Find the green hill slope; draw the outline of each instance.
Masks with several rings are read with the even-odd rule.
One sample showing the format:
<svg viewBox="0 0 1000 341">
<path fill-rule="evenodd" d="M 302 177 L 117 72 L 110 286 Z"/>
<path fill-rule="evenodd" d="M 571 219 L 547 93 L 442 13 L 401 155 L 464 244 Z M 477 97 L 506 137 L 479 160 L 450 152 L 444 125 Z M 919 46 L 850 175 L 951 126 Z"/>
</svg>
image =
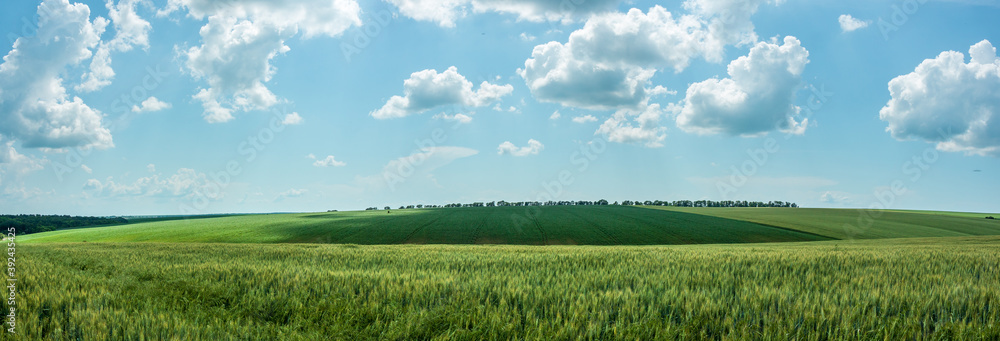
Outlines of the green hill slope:
<svg viewBox="0 0 1000 341">
<path fill-rule="evenodd" d="M 535 208 L 517 207 L 427 209 L 409 210 L 346 212 L 302 214 L 255 215 L 157 222 L 42 233 L 20 237 L 22 242 L 211 242 L 234 243 L 340 243 L 363 244 L 504 244 L 549 245 L 555 244 L 610 245 L 687 244 L 807 241 L 831 239 L 822 236 L 749 222 L 697 214 L 621 206 L 548 206 Z"/>
<path fill-rule="evenodd" d="M 837 239 L 913 238 L 918 237 L 948 237 L 986 235 L 1000 235 L 1000 220 L 984 219 L 985 214 L 921 211 L 882 211 L 849 209 L 789 208 L 701 208 L 644 206 L 658 211 L 680 212 L 752 222 L 817 234 Z"/>
</svg>

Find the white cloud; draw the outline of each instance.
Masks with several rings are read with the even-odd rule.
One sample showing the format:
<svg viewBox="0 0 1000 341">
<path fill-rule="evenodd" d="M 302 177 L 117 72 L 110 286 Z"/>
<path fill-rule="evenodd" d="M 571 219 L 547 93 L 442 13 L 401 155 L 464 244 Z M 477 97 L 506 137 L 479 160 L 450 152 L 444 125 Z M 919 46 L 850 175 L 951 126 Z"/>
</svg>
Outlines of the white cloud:
<svg viewBox="0 0 1000 341">
<path fill-rule="evenodd" d="M 684 70 L 694 58 L 703 58 L 712 62 L 721 62 L 725 46 L 733 44 L 739 45 L 753 43 L 757 38 L 749 18 L 763 0 L 689 0 L 683 4 L 692 14 L 677 16 L 658 5 L 651 8 L 646 13 L 634 8 L 625 13 L 607 13 L 592 16 L 582 29 L 573 32 L 565 44 L 553 41 L 535 47 L 530 58 L 518 72 L 536 98 L 541 101 L 558 103 L 567 106 L 590 109 L 604 109 L 639 108 L 650 96 L 670 93 L 663 87 L 650 87 L 650 80 L 658 70 L 668 69 L 677 72 Z"/>
<path fill-rule="evenodd" d="M 452 115 L 444 114 L 446 113 L 440 113 L 432 117 L 435 119 L 440 119 L 448 121 L 452 121 L 461 124 L 466 124 L 471 123 L 472 119 L 470 116 L 463 114 L 459 113 Z"/>
<path fill-rule="evenodd" d="M 870 21 L 866 21 L 855 18 L 849 14 L 843 14 L 838 17 L 838 21 L 843 32 L 849 32 L 857 30 L 863 28 L 867 27 L 870 23 Z"/>
<path fill-rule="evenodd" d="M 521 40 L 523 41 L 530 42 L 535 40 L 536 38 L 534 35 L 528 34 L 524 32 L 523 31 L 520 35 Z"/>
<path fill-rule="evenodd" d="M 67 93 L 61 78 L 67 67 L 77 65 L 92 56 L 91 49 L 97 46 L 108 22 L 103 17 L 90 21 L 90 8 L 83 4 L 70 4 L 64 0 L 45 0 L 38 7 L 39 19 L 36 33 L 32 36 L 18 38 L 0 66 L 0 133 L 19 140 L 26 148 L 55 148 L 76 147 L 113 148 L 112 137 L 109 130 L 102 125 L 103 114 L 87 105 L 78 97 L 70 97 Z"/>
<path fill-rule="evenodd" d="M 113 177 L 109 177 L 102 181 L 95 179 L 90 179 L 84 184 L 83 188 L 86 194 L 95 197 L 119 197 L 123 198 L 134 197 L 152 197 L 185 198 L 203 197 L 212 200 L 218 200 L 223 198 L 224 194 L 217 183 L 204 174 L 188 168 L 182 168 L 168 177 L 163 177 L 159 174 L 139 178 L 131 183 L 125 183 L 117 182 Z"/>
<path fill-rule="evenodd" d="M 473 84 L 458 72 L 456 67 L 452 66 L 443 72 L 439 73 L 435 70 L 429 69 L 412 73 L 409 79 L 404 81 L 404 96 L 392 96 L 383 107 L 370 113 L 373 118 L 380 119 L 399 118 L 429 110 L 437 107 L 449 105 L 457 105 L 473 107 L 480 107 L 492 104 L 504 96 L 508 95 L 514 90 L 511 85 L 498 85 L 483 81 L 476 91 L 472 90 Z"/>
<path fill-rule="evenodd" d="M 88 174 L 92 174 L 92 169 L 84 164 L 81 164 L 80 167 L 84 172 Z"/>
<path fill-rule="evenodd" d="M 303 123 L 303 119 L 297 112 L 293 112 L 293 113 L 288 114 L 283 118 L 282 123 L 284 125 L 297 125 Z"/>
<path fill-rule="evenodd" d="M 402 185 L 417 182 L 423 179 L 429 180 L 432 184 L 438 185 L 432 172 L 459 159 L 468 157 L 478 154 L 477 150 L 463 147 L 443 146 L 423 148 L 407 156 L 389 161 L 383 168 L 382 172 L 376 175 L 355 178 L 356 182 L 364 188 L 397 190 Z"/>
<path fill-rule="evenodd" d="M 328 155 L 325 159 L 314 161 L 313 165 L 317 167 L 341 167 L 346 166 L 346 163 L 341 161 L 337 161 L 333 155 Z"/>
<path fill-rule="evenodd" d="M 561 117 L 561 113 L 557 110 L 551 114 L 549 118 L 552 120 L 556 120 L 560 118 Z"/>
<path fill-rule="evenodd" d="M 91 61 L 89 73 L 84 74 L 82 83 L 74 88 L 78 91 L 87 92 L 94 91 L 109 85 L 115 74 L 111 66 L 111 52 L 128 52 L 135 46 L 149 48 L 148 35 L 151 28 L 150 23 L 139 16 L 136 12 L 136 6 L 145 1 L 141 0 L 121 0 L 116 6 L 111 0 L 106 3 L 111 23 L 116 32 L 113 39 L 99 45 Z"/>
<path fill-rule="evenodd" d="M 303 196 L 309 192 L 308 189 L 290 189 L 280 193 L 275 197 L 274 201 L 281 201 L 288 198 L 294 198 Z"/>
<path fill-rule="evenodd" d="M 880 111 L 880 119 L 888 123 L 887 131 L 898 140 L 919 139 L 936 143 L 937 150 L 963 152 L 970 154 L 1000 156 L 1000 59 L 990 41 L 984 40 L 970 47 L 970 61 L 966 63 L 963 53 L 946 50 L 933 59 L 924 60 L 910 73 L 896 77 L 888 83 L 891 99 Z"/>
<path fill-rule="evenodd" d="M 808 62 L 808 52 L 795 37 L 789 36 L 784 38 L 783 44 L 779 46 L 775 40 L 757 43 L 746 56 L 739 57 L 728 65 L 729 78 L 711 79 L 689 85 L 680 113 L 676 119 L 677 126 L 685 131 L 703 134 L 755 135 L 777 129 L 787 133 L 803 134 L 807 124 L 807 119 L 796 121 L 800 108 L 793 104 L 796 90 L 800 87 L 802 71 Z"/>
<path fill-rule="evenodd" d="M 499 145 L 497 150 L 499 155 L 506 155 L 508 154 L 517 157 L 521 157 L 531 155 L 537 155 L 545 147 L 542 143 L 533 139 L 528 139 L 528 146 L 522 147 L 519 148 L 509 141 L 504 142 Z"/>
<path fill-rule="evenodd" d="M 155 164 L 148 164 L 147 167 L 147 171 L 151 173 L 155 173 L 156 172 L 156 168 Z"/>
<path fill-rule="evenodd" d="M 842 205 L 843 204 L 849 204 L 853 202 L 851 198 L 850 194 L 842 192 L 832 191 L 826 191 L 820 196 L 819 200 L 825 203 Z"/>
<path fill-rule="evenodd" d="M 622 109 L 617 111 L 607 120 L 603 123 L 595 133 L 604 135 L 611 142 L 638 144 L 651 148 L 662 147 L 666 136 L 666 128 L 660 124 L 661 118 L 665 116 L 665 112 L 661 108 L 659 104 L 652 104 L 641 110 Z"/>
<path fill-rule="evenodd" d="M 316 158 L 315 154 L 311 153 L 307 155 L 306 158 L 315 160 Z"/>
<path fill-rule="evenodd" d="M 581 123 L 596 122 L 597 120 L 596 116 L 591 115 L 587 114 L 589 115 L 579 116 L 574 117 L 570 120 L 575 123 Z"/>
<path fill-rule="evenodd" d="M 173 106 L 169 103 L 161 101 L 155 97 L 149 97 L 138 105 L 132 107 L 132 111 L 138 113 L 149 112 L 153 112 L 168 109 Z"/>
<path fill-rule="evenodd" d="M 540 0 L 386 0 L 398 8 L 401 14 L 415 20 L 434 22 L 443 27 L 454 27 L 457 19 L 463 18 L 469 12 L 479 13 L 492 12 L 517 15 L 518 20 L 537 22 L 545 21 L 569 23 L 580 18 L 585 18 L 592 14 L 612 10 L 621 0 L 595 0 L 566 2 L 562 1 Z"/>
<path fill-rule="evenodd" d="M 19 153 L 14 147 L 15 141 L 4 141 L 0 135 L 0 184 L 4 184 L 10 177 L 18 178 L 25 175 L 42 169 L 47 160 L 43 159 L 37 159 L 33 157 Z"/>
<path fill-rule="evenodd" d="M 291 50 L 284 42 L 302 31 L 304 39 L 321 35 L 336 37 L 352 26 L 361 25 L 359 4 L 353 0 L 310 0 L 290 3 L 281 1 L 254 1 L 220 2 L 208 0 L 171 0 L 166 8 L 157 15 L 166 15 L 182 8 L 188 9 L 188 15 L 197 19 L 207 18 L 208 23 L 200 29 L 203 44 L 180 52 L 186 68 L 193 77 L 206 80 L 210 87 L 201 89 L 192 97 L 202 103 L 205 120 L 211 123 L 225 122 L 233 119 L 233 112 L 267 109 L 281 101 L 265 85 L 277 71 L 270 61 L 279 54 L 283 54 Z"/>
</svg>

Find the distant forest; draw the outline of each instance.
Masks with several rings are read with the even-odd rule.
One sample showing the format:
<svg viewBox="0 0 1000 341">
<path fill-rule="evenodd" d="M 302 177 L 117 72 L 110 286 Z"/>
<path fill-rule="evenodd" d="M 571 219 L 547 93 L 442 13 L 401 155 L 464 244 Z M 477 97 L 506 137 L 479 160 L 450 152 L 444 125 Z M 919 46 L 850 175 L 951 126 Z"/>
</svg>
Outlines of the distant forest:
<svg viewBox="0 0 1000 341">
<path fill-rule="evenodd" d="M 16 234 L 26 234 L 50 231 L 62 229 L 99 225 L 115 225 L 129 223 L 125 218 L 117 217 L 82 217 L 63 215 L 41 215 L 26 214 L 22 215 L 0 215 L 0 225 L 3 229 L 2 234 L 7 235 L 11 226 L 15 229 Z"/>
<path fill-rule="evenodd" d="M 614 205 L 637 206 L 664 206 L 687 207 L 779 207 L 798 208 L 797 204 L 792 202 L 778 201 L 760 202 L 762 201 L 734 201 L 730 200 L 724 201 L 699 200 L 695 201 L 688 200 L 668 201 L 657 200 L 653 201 L 637 201 L 625 200 L 620 203 L 617 201 L 610 203 L 606 200 L 603 199 L 595 201 L 554 201 L 540 202 L 536 201 L 520 202 L 510 202 L 502 201 L 465 203 L 467 204 L 456 203 L 441 205 L 411 205 L 398 207 L 398 209 L 443 208 L 476 207 L 498 207 L 521 206 L 561 206 L 584 205 Z M 365 210 L 379 210 L 379 207 L 370 207 Z M 386 206 L 382 209 L 387 210 L 393 209 L 389 206 Z"/>
</svg>

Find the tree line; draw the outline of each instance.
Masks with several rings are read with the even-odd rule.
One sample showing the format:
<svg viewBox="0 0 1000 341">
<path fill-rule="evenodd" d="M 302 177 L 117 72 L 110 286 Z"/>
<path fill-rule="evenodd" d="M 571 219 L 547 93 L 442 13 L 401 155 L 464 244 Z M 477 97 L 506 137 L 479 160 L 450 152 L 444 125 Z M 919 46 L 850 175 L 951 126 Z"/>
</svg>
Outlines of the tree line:
<svg viewBox="0 0 1000 341">
<path fill-rule="evenodd" d="M 86 217 L 63 215 L 48 215 L 23 214 L 19 215 L 0 215 L 0 225 L 3 229 L 3 234 L 7 234 L 10 227 L 15 229 L 16 234 L 26 234 L 50 231 L 62 229 L 99 225 L 115 225 L 129 223 L 125 218 L 117 217 Z"/>
<path fill-rule="evenodd" d="M 580 206 L 603 205 L 642 206 L 663 206 L 686 207 L 777 207 L 798 208 L 797 203 L 784 201 L 749 201 L 727 200 L 723 201 L 701 200 L 694 201 L 690 200 L 665 201 L 661 200 L 651 200 L 640 201 L 625 200 L 620 203 L 617 201 L 610 203 L 605 199 L 594 201 L 549 201 L 545 202 L 533 201 L 512 202 L 502 201 L 464 203 L 454 203 L 442 205 L 423 205 L 425 204 L 399 206 L 398 209 L 443 208 L 491 207 L 551 206 Z M 367 210 L 379 210 L 378 206 L 365 208 Z M 383 210 L 391 210 L 391 206 L 384 206 Z"/>
</svg>

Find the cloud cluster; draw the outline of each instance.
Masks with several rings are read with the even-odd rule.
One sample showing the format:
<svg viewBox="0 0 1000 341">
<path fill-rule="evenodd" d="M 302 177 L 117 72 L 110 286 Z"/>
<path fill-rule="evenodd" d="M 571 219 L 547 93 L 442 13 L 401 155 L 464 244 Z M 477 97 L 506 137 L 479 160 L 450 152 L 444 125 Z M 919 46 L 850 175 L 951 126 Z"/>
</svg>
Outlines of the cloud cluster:
<svg viewBox="0 0 1000 341">
<path fill-rule="evenodd" d="M 100 43 L 91 61 L 89 72 L 83 75 L 83 82 L 74 88 L 78 91 L 88 92 L 98 90 L 110 84 L 115 74 L 111 66 L 111 52 L 126 52 L 132 50 L 136 46 L 148 48 L 149 44 L 148 35 L 151 28 L 150 23 L 139 16 L 136 12 L 136 8 L 143 0 L 122 0 L 116 5 L 110 0 L 106 4 L 111 22 L 116 34 L 112 40 Z"/>
<path fill-rule="evenodd" d="M 200 89 L 194 98 L 202 103 L 205 120 L 211 123 L 225 122 L 234 119 L 233 112 L 268 109 L 280 101 L 265 85 L 277 71 L 270 63 L 273 58 L 290 50 L 284 42 L 301 32 L 304 38 L 323 36 L 336 37 L 352 26 L 361 25 L 359 4 L 353 0 L 310 0 L 291 3 L 276 0 L 246 1 L 171 0 L 166 8 L 157 15 L 164 16 L 184 8 L 188 9 L 188 15 L 200 20 L 207 18 L 208 23 L 201 28 L 202 45 L 189 48 L 181 52 L 187 70 L 193 77 L 207 81 L 209 87 Z"/>
<path fill-rule="evenodd" d="M 16 178 L 42 169 L 47 160 L 43 159 L 37 159 L 30 156 L 19 153 L 13 146 L 15 142 L 10 140 L 5 142 L 0 137 L 0 185 L 3 185 L 5 180 L 13 176 Z"/>
<path fill-rule="evenodd" d="M 971 154 L 1000 156 L 1000 60 L 997 56 L 996 50 L 989 41 L 983 40 L 969 48 L 970 61 L 965 63 L 965 56 L 960 52 L 946 50 L 933 59 L 924 60 L 910 73 L 896 77 L 888 83 L 891 99 L 880 111 L 880 119 L 888 123 L 887 131 L 898 140 L 919 139 L 937 143 L 937 149 Z"/>
<path fill-rule="evenodd" d="M 138 105 L 132 106 L 132 111 L 137 113 L 152 112 L 163 110 L 171 108 L 171 103 L 164 102 L 155 97 L 149 97 Z"/>
<path fill-rule="evenodd" d="M 297 112 L 291 112 L 293 113 L 286 114 L 283 119 L 282 121 L 282 125 L 296 125 L 301 124 L 305 121 L 304 120 Z"/>
<path fill-rule="evenodd" d="M 659 104 L 652 104 L 641 110 L 621 109 L 617 111 L 599 127 L 595 134 L 604 135 L 608 141 L 622 143 L 643 145 L 651 148 L 662 147 L 666 136 L 666 128 L 661 125 L 660 121 L 666 114 Z"/>
<path fill-rule="evenodd" d="M 518 20 L 537 22 L 545 21 L 569 23 L 580 18 L 585 18 L 593 14 L 613 10 L 621 0 L 554 1 L 550 0 L 386 0 L 398 8 L 401 14 L 414 20 L 434 22 L 443 27 L 454 27 L 456 20 L 462 18 L 469 12 L 480 13 L 492 12 L 517 15 Z"/>
<path fill-rule="evenodd" d="M 455 124 L 466 124 L 471 123 L 472 117 L 461 113 L 457 113 L 453 115 L 450 115 L 443 113 L 433 116 L 434 119 L 441 119 L 447 121 L 452 121 L 457 123 Z"/>
<path fill-rule="evenodd" d="M 757 40 L 750 17 L 764 0 L 687 0 L 683 6 L 692 13 L 677 16 L 658 5 L 651 8 L 645 13 L 635 7 L 626 13 L 603 13 L 591 17 L 583 28 L 573 32 L 566 43 L 550 42 L 535 47 L 519 73 L 537 100 L 573 107 L 602 110 L 606 109 L 639 108 L 653 94 L 664 94 L 667 89 L 650 87 L 650 80 L 658 70 L 668 69 L 679 72 L 685 69 L 694 58 L 703 58 L 712 62 L 721 62 L 725 46 L 750 44 Z"/>
<path fill-rule="evenodd" d="M 789 133 L 804 134 L 808 119 L 796 120 L 801 109 L 794 105 L 795 94 L 801 83 L 801 74 L 808 61 L 809 54 L 796 37 L 787 36 L 779 46 L 776 41 L 756 43 L 747 56 L 739 57 L 728 65 L 728 79 L 710 79 L 689 85 L 682 108 L 675 121 L 682 130 L 699 134 L 725 134 L 746 136 L 764 133 L 775 129 Z"/>
<path fill-rule="evenodd" d="M 346 166 L 346 163 L 341 161 L 337 161 L 333 155 L 328 155 L 326 158 L 317 160 L 312 164 L 316 167 L 341 167 Z M 311 158 L 315 158 L 315 157 L 310 154 Z"/>
<path fill-rule="evenodd" d="M 426 111 L 438 107 L 450 105 L 457 105 L 471 107 L 480 107 L 492 104 L 504 96 L 509 95 L 513 90 L 512 85 L 499 85 L 483 81 L 477 90 L 473 91 L 473 84 L 458 72 L 456 67 L 452 66 L 443 72 L 439 73 L 435 70 L 429 69 L 412 73 L 409 79 L 404 80 L 404 96 L 392 96 L 381 108 L 371 112 L 371 116 L 377 119 L 399 118 Z"/>
<path fill-rule="evenodd" d="M 89 7 L 83 4 L 71 4 L 65 0 L 45 0 L 38 7 L 39 20 L 36 35 L 18 38 L 0 66 L 0 134 L 20 140 L 23 146 L 29 148 L 55 148 L 78 147 L 108 148 L 113 146 L 110 131 L 102 125 L 103 114 L 87 105 L 78 97 L 70 97 L 66 92 L 61 75 L 67 67 L 76 65 L 92 57 L 92 49 L 100 43 L 100 35 L 105 31 L 108 21 L 100 17 L 91 21 Z"/>
<path fill-rule="evenodd" d="M 96 197 L 153 197 L 182 198 L 205 197 L 212 200 L 219 200 L 224 196 L 219 185 L 205 174 L 186 168 L 181 168 L 176 173 L 166 177 L 156 174 L 146 177 L 142 177 L 131 183 L 116 182 L 112 176 L 103 181 L 92 179 L 87 180 L 83 187 L 86 194 Z"/>
<path fill-rule="evenodd" d="M 533 139 L 528 139 L 528 145 L 524 147 L 518 147 L 509 141 L 505 141 L 498 146 L 498 155 L 511 155 L 517 157 L 521 157 L 531 155 L 537 155 L 545 147 L 542 143 Z"/>
<path fill-rule="evenodd" d="M 870 23 L 870 21 L 866 21 L 855 18 L 849 14 L 843 14 L 838 17 L 838 21 L 840 25 L 842 32 L 851 32 L 863 28 L 867 27 Z"/>
<path fill-rule="evenodd" d="M 303 196 L 309 192 L 308 189 L 293 189 L 295 188 L 284 191 L 278 194 L 273 201 L 278 202 L 282 201 L 288 198 L 295 198 Z"/>
</svg>

